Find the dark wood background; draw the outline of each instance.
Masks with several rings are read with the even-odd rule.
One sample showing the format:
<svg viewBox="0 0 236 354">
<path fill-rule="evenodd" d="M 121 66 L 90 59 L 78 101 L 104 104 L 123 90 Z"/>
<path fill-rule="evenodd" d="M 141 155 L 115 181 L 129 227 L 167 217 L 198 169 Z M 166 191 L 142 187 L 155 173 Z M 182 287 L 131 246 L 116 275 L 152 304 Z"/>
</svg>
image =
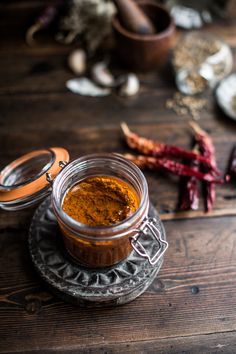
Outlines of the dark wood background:
<svg viewBox="0 0 236 354">
<path fill-rule="evenodd" d="M 197 214 L 189 213 L 182 218 L 175 214 L 178 194 L 178 178 L 150 172 L 146 172 L 151 199 L 163 218 L 170 246 L 160 273 L 151 286 L 142 296 L 133 302 L 121 307 L 105 309 L 82 309 L 67 304 L 52 295 L 36 274 L 31 264 L 27 247 L 28 228 L 34 209 L 16 212 L 0 212 L 0 352 L 45 353 L 171 353 L 236 353 L 236 183 L 217 187 L 217 199 L 213 213 L 205 215 L 201 209 Z M 166 72 L 140 75 L 142 86 L 140 95 L 131 99 L 123 99 L 114 94 L 105 98 L 87 98 L 72 94 L 65 87 L 65 81 L 73 76 L 66 66 L 66 60 L 71 48 L 56 44 L 50 36 L 39 36 L 38 43 L 34 48 L 28 48 L 24 41 L 25 30 L 44 3 L 51 1 L 1 1 L 0 10 L 0 162 L 0 168 L 22 154 L 35 149 L 53 146 L 62 146 L 68 149 L 72 158 L 95 152 L 121 152 L 128 151 L 122 139 L 119 124 L 124 120 L 137 132 L 156 139 L 186 147 L 190 145 L 191 135 L 188 125 L 189 117 L 180 117 L 165 108 L 165 101 L 173 95 L 175 88 Z M 235 142 L 236 124 L 222 114 L 214 103 L 213 95 L 208 93 L 209 107 L 202 113 L 199 124 L 211 134 L 216 147 L 217 161 L 221 169 L 225 170 L 230 150 Z M 204 28 L 204 31 L 220 35 L 231 46 L 236 60 L 236 3 L 231 1 L 228 17 Z"/>
</svg>

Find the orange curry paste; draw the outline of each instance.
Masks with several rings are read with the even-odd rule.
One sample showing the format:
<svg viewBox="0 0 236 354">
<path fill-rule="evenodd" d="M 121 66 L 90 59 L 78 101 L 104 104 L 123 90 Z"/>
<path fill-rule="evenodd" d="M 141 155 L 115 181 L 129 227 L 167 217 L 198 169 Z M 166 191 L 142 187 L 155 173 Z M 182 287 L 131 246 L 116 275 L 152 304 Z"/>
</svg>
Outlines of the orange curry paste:
<svg viewBox="0 0 236 354">
<path fill-rule="evenodd" d="M 131 185 L 115 177 L 107 176 L 91 176 L 93 177 L 88 177 L 81 181 L 70 189 L 67 193 L 63 201 L 62 208 L 69 216 L 81 223 L 91 226 L 110 226 L 118 223 L 132 215 L 137 209 L 139 205 L 139 199 L 137 194 Z"/>
</svg>

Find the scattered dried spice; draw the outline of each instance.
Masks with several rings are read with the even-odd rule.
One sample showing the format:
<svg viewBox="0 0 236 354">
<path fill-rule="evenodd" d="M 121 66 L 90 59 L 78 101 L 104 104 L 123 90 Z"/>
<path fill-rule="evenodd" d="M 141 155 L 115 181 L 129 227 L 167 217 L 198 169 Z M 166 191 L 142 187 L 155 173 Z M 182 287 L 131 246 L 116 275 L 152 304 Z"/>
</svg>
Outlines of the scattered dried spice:
<svg viewBox="0 0 236 354">
<path fill-rule="evenodd" d="M 236 95 L 232 97 L 232 102 L 231 105 L 232 103 L 232 108 L 235 113 L 236 111 Z"/>
<path fill-rule="evenodd" d="M 223 59 L 222 61 L 218 63 L 213 65 L 212 63 L 212 68 L 214 72 L 215 76 L 222 77 L 228 73 L 227 66 L 226 67 L 225 62 Z"/>
<path fill-rule="evenodd" d="M 225 43 L 218 38 L 211 35 L 206 35 L 202 33 L 190 33 L 182 38 L 178 43 L 175 49 L 174 49 L 172 62 L 176 73 L 176 83 L 178 88 L 183 94 L 194 95 L 198 93 L 203 92 L 209 87 L 213 88 L 220 79 L 221 79 L 231 71 L 233 62 L 231 50 Z"/>
<path fill-rule="evenodd" d="M 203 62 L 210 56 L 218 52 L 222 45 L 220 41 L 214 38 L 209 36 L 205 37 L 192 34 L 192 35 L 185 36 L 182 40 L 180 40 L 175 49 L 173 55 L 173 63 L 176 70 L 186 69 L 198 66 Z"/>
<path fill-rule="evenodd" d="M 183 158 L 193 160 L 197 160 L 207 165 L 211 169 L 215 172 L 218 172 L 211 164 L 208 158 L 205 157 L 190 150 L 188 150 L 175 146 L 169 145 L 155 141 L 142 137 L 137 134 L 133 133 L 129 128 L 126 123 L 122 122 L 121 127 L 123 132 L 127 143 L 130 148 L 134 149 L 143 154 L 152 156 L 157 157 L 168 157 Z"/>
<path fill-rule="evenodd" d="M 178 92 L 176 92 L 173 97 L 173 98 L 167 100 L 166 103 L 166 108 L 171 109 L 177 113 L 177 115 L 181 116 L 185 116 L 190 115 L 194 120 L 198 120 L 200 118 L 200 114 L 202 110 L 208 106 L 208 103 L 206 99 L 199 97 L 186 96 Z"/>
<path fill-rule="evenodd" d="M 202 92 L 207 88 L 208 84 L 207 80 L 200 75 L 197 71 L 190 71 L 186 77 L 185 81 L 188 87 L 188 89 L 190 89 L 191 94 L 194 95 Z"/>
</svg>

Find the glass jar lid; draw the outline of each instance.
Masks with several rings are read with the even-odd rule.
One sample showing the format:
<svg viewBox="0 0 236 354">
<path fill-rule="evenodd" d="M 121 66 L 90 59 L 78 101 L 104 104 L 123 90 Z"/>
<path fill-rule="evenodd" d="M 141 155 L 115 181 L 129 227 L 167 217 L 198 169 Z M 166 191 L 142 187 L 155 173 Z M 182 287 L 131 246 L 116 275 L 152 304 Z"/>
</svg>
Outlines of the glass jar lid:
<svg viewBox="0 0 236 354">
<path fill-rule="evenodd" d="M 69 162 L 69 152 L 63 148 L 55 147 L 48 149 L 36 150 L 26 154 L 15 160 L 6 166 L 0 173 L 0 207 L 7 210 L 15 210 L 22 209 L 28 206 L 35 204 L 40 200 L 50 193 L 50 185 L 47 176 L 54 178 L 61 171 L 60 162 L 62 161 Z"/>
</svg>

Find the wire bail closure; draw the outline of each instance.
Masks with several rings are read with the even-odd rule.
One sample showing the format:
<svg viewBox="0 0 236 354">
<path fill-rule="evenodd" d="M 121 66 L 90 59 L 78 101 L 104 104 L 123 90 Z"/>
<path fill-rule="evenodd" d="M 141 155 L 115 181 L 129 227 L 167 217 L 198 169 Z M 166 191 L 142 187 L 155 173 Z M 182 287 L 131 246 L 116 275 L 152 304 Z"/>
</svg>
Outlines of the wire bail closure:
<svg viewBox="0 0 236 354">
<path fill-rule="evenodd" d="M 52 173 L 46 173 L 46 179 L 47 181 L 51 186 L 52 187 L 54 179 L 53 178 L 51 174 Z M 63 169 L 68 163 L 69 162 L 63 161 L 59 161 L 59 162 L 58 164 L 61 169 Z"/>
<path fill-rule="evenodd" d="M 168 247 L 168 242 L 162 239 L 161 234 L 156 225 L 158 221 L 154 218 L 148 218 L 146 217 L 141 225 L 139 229 L 132 230 L 137 232 L 136 236 L 131 237 L 130 241 L 133 248 L 140 256 L 146 259 L 148 259 L 149 263 L 153 266 L 157 263 L 164 254 L 166 251 Z M 158 245 L 158 249 L 154 256 L 149 255 L 146 250 L 142 244 L 138 239 L 142 234 L 146 235 L 149 231 Z"/>
</svg>

